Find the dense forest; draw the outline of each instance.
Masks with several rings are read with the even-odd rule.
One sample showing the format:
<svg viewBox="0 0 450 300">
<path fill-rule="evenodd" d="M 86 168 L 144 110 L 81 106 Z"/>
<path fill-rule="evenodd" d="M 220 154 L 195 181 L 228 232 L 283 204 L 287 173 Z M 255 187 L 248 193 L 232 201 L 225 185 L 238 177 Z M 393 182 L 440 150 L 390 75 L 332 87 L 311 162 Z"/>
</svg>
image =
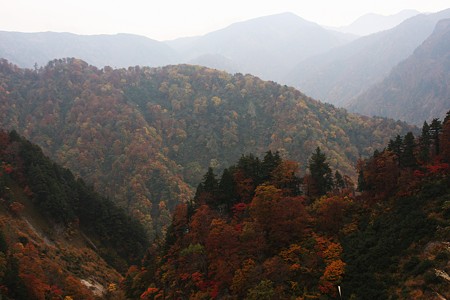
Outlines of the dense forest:
<svg viewBox="0 0 450 300">
<path fill-rule="evenodd" d="M 103 35 L 79 35 L 53 32 L 25 33 L 0 31 L 0 300 L 122 300 L 211 299 L 278 300 L 387 299 L 450 300 L 450 66 L 450 8 L 438 12 L 414 15 L 390 29 L 359 37 L 324 28 L 289 12 L 240 22 L 205 35 L 162 42 L 131 34 Z"/>
<path fill-rule="evenodd" d="M 18 130 L 0 133 L 0 293 L 4 299 L 334 299 L 440 299 L 449 297 L 450 183 L 450 111 L 444 120 L 435 119 L 417 131 L 403 123 L 385 119 L 360 117 L 310 99 L 294 89 L 241 74 L 232 75 L 196 66 L 171 66 L 163 68 L 96 69 L 78 59 L 52 61 L 46 68 L 32 70 L 20 69 L 4 61 L 0 65 L 1 126 Z M 18 132 L 37 141 L 44 150 L 20 136 Z M 50 160 L 44 153 L 56 158 L 64 167 Z M 98 195 L 94 190 L 99 190 L 110 197 Z"/>
<path fill-rule="evenodd" d="M 418 138 L 412 132 L 392 138 L 382 151 L 375 151 L 369 158 L 359 160 L 357 192 L 346 177 L 331 168 L 327 157 L 318 146 L 308 159 L 309 173 L 300 172 L 298 163 L 280 158 L 279 153 L 269 151 L 261 158 L 251 154 L 242 156 L 236 164 L 224 169 L 219 177 L 211 167 L 205 174 L 192 201 L 177 206 L 165 241 L 151 246 L 140 267 L 131 266 L 122 285 L 130 299 L 392 299 L 447 299 L 450 295 L 449 241 L 450 237 L 450 111 L 445 120 L 434 119 L 431 125 L 425 122 Z"/>
<path fill-rule="evenodd" d="M 96 284 L 100 286 L 100 291 L 110 285 L 110 297 L 117 290 L 121 279 L 119 272 L 124 273 L 130 264 L 139 263 L 149 244 L 144 228 L 138 221 L 130 217 L 123 209 L 119 208 L 109 199 L 102 197 L 80 179 L 76 179 L 70 171 L 56 164 L 43 155 L 39 147 L 23 139 L 15 132 L 7 133 L 0 130 L 0 299 L 61 299 L 67 295 L 77 299 L 94 299 L 95 294 L 87 286 Z"/>
<path fill-rule="evenodd" d="M 231 74 L 197 66 L 179 65 L 160 68 L 132 67 L 127 69 L 97 68 L 77 59 L 62 59 L 49 62 L 46 66 L 32 70 L 19 68 L 4 60 L 0 61 L 0 128 L 14 130 L 42 148 L 44 153 L 85 180 L 140 221 L 151 238 L 163 236 L 170 221 L 170 213 L 178 203 L 188 201 L 194 194 L 194 187 L 202 180 L 202 176 L 211 166 L 219 172 L 239 159 L 242 154 L 262 155 L 267 151 L 279 152 L 281 158 L 297 161 L 302 172 L 306 170 L 310 154 L 318 147 L 326 154 L 331 167 L 346 176 L 356 179 L 354 165 L 359 157 L 366 157 L 384 146 L 392 136 L 403 135 L 414 129 L 406 124 L 383 118 L 371 118 L 348 113 L 344 110 L 311 99 L 295 89 L 268 81 L 263 81 L 251 75 Z"/>
</svg>

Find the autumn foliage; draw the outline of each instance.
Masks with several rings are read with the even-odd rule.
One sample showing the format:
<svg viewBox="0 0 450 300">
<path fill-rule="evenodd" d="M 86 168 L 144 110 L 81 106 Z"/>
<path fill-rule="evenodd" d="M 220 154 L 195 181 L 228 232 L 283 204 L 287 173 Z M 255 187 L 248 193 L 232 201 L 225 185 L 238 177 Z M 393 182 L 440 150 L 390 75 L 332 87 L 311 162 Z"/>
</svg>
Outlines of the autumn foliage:
<svg viewBox="0 0 450 300">
<path fill-rule="evenodd" d="M 117 289 L 107 290 L 107 286 L 118 284 L 121 278 L 117 270 L 125 271 L 131 262 L 138 262 L 144 253 L 147 243 L 143 228 L 107 199 L 100 196 L 87 186 L 80 179 L 76 180 L 70 171 L 50 161 L 38 147 L 18 136 L 16 132 L 7 133 L 0 130 L 0 299 L 93 299 L 119 296 L 123 293 Z M 87 286 L 96 284 L 98 291 L 93 291 Z M 128 237 L 130 241 L 125 241 L 122 237 Z"/>
<path fill-rule="evenodd" d="M 417 138 L 401 122 L 351 115 L 342 110 L 312 100 L 294 89 L 263 81 L 249 75 L 233 75 L 194 66 L 172 66 L 161 68 L 98 69 L 76 59 L 54 60 L 40 70 L 23 70 L 0 60 L 0 126 L 13 128 L 42 146 L 42 150 L 14 132 L 0 132 L 0 212 L 6 219 L 0 219 L 0 294 L 11 299 L 90 299 L 95 297 L 81 278 L 93 274 L 102 279 L 105 299 L 121 292 L 131 299 L 336 299 L 339 285 L 349 299 L 429 299 L 435 292 L 449 298 L 447 283 L 436 277 L 436 269 L 450 274 L 447 252 L 450 228 L 449 180 L 450 164 L 449 117 L 426 124 Z M 64 239 L 62 246 L 39 236 L 22 218 L 33 207 Z M 120 277 L 112 267 L 124 273 L 118 288 L 106 282 L 106 268 L 117 282 Z M 47 159 L 45 152 L 75 171 L 76 175 Z M 78 231 L 83 245 L 75 249 L 63 246 L 73 242 Z M 267 148 L 281 151 L 267 151 L 262 158 L 248 152 L 263 153 Z M 354 191 L 352 179 L 358 177 L 358 190 Z M 98 195 L 93 189 L 100 190 L 112 199 Z M 355 170 L 353 162 L 362 154 Z M 195 194 L 189 185 L 197 186 Z"/>
<path fill-rule="evenodd" d="M 144 286 L 139 290 L 130 286 L 128 292 L 156 299 L 162 295 L 167 298 L 208 299 L 338 299 L 338 287 L 345 297 L 357 299 L 387 299 L 391 294 L 401 299 L 426 299 L 430 297 L 429 285 L 441 294 L 447 296 L 446 283 L 438 280 L 432 271 L 434 266 L 448 271 L 448 255 L 444 253 L 445 240 L 448 235 L 450 206 L 448 202 L 449 188 L 449 158 L 446 152 L 446 126 L 442 126 L 430 143 L 427 163 L 420 159 L 420 141 L 411 134 L 404 138 L 400 136 L 382 151 L 375 151 L 374 155 L 357 163 L 359 192 L 355 191 L 349 178 L 329 169 L 326 156 L 318 148 L 311 156 L 310 167 L 317 168 L 318 172 L 301 176 L 296 163 L 281 159 L 278 153 L 268 152 L 262 160 L 252 155 L 242 156 L 237 164 L 228 168 L 218 178 L 212 168 L 205 174 L 193 200 L 187 204 L 179 205 L 175 211 L 171 227 L 158 256 L 145 260 L 150 266 L 158 265 L 156 271 L 149 273 L 145 268 L 130 279 L 136 286 Z M 422 252 L 426 245 L 436 245 L 434 252 Z M 145 281 L 139 278 L 142 273 L 149 275 Z"/>
<path fill-rule="evenodd" d="M 139 66 L 119 69 L 108 67 L 100 69 L 75 58 L 53 60 L 37 70 L 22 69 L 0 59 L 0 129 L 14 130 L 42 148 L 52 159 L 84 179 L 87 183 L 125 209 L 142 223 L 151 239 L 164 235 L 170 222 L 168 215 L 181 202 L 189 201 L 196 187 L 210 166 L 221 170 L 237 161 L 244 152 L 262 155 L 266 150 L 281 151 L 291 160 L 295 160 L 300 171 L 305 171 L 310 154 L 319 146 L 330 158 L 330 166 L 348 175 L 354 174 L 353 164 L 359 155 L 368 155 L 377 148 L 383 147 L 391 136 L 405 133 L 411 127 L 403 123 L 381 118 L 371 118 L 350 114 L 344 110 L 313 100 L 295 89 L 248 75 L 227 73 L 193 65 L 181 65 L 152 68 Z M 243 195 L 247 190 L 247 202 L 251 201 L 250 191 L 256 187 L 247 174 L 241 174 L 242 180 L 237 181 L 237 190 Z M 285 183 L 274 178 L 273 185 L 285 189 Z M 280 166 L 280 173 L 296 166 Z"/>
<path fill-rule="evenodd" d="M 236 165 L 229 167 L 218 179 L 211 169 L 205 175 L 193 201 L 187 205 L 182 204 L 175 210 L 174 217 L 159 259 L 154 257 L 148 259 L 159 264 L 159 268 L 146 283 L 149 287 L 140 291 L 142 299 L 156 299 L 156 291 L 164 291 L 164 295 L 169 298 L 212 299 L 228 297 L 255 299 L 285 299 L 291 297 L 297 297 L 327 295 L 332 296 L 336 294 L 336 287 L 343 279 L 345 264 L 342 259 L 342 249 L 335 235 L 319 229 L 313 220 L 312 214 L 317 214 L 310 204 L 311 199 L 302 195 L 301 181 L 296 163 L 281 159 L 278 153 L 267 152 L 264 158 L 260 159 L 252 155 L 242 156 Z M 142 283 L 137 272 L 133 279 L 135 287 Z M 335 224 L 342 227 L 345 221 L 338 219 Z M 139 294 L 139 292 L 129 288 L 129 294 Z M 348 210 L 348 205 L 344 205 L 340 210 Z M 318 204 L 318 210 L 323 206 Z"/>
</svg>

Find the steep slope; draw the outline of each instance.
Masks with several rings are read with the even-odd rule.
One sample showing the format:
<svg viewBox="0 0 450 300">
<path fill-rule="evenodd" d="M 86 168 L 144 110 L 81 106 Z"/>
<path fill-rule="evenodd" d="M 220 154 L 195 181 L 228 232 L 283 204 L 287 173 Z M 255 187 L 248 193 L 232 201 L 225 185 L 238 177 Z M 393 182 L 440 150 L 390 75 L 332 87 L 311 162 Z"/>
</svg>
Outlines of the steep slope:
<svg viewBox="0 0 450 300">
<path fill-rule="evenodd" d="M 349 25 L 347 26 L 341 27 L 334 29 L 343 32 L 354 34 L 359 36 L 363 36 L 386 30 L 390 29 L 398 25 L 407 19 L 414 16 L 419 14 L 421 12 L 414 10 L 404 10 L 399 13 L 387 16 L 382 15 L 373 13 L 364 15 L 360 17 Z"/>
<path fill-rule="evenodd" d="M 415 139 L 410 133 L 404 137 L 398 136 L 387 148 L 360 164 L 360 188 L 362 192 L 358 200 L 364 203 L 358 213 L 358 229 L 343 237 L 342 242 L 344 252 L 343 259 L 347 264 L 345 277 L 342 283 L 342 289 L 348 294 L 354 294 L 355 298 L 380 299 L 394 298 L 403 299 L 447 299 L 450 295 L 448 274 L 450 273 L 450 258 L 448 244 L 450 236 L 450 204 L 448 200 L 450 195 L 450 110 L 443 123 L 438 121 L 438 130 L 423 126 L 422 135 Z M 399 141 L 402 148 L 392 147 Z"/>
<path fill-rule="evenodd" d="M 69 33 L 41 32 L 43 33 L 25 33 L 0 31 L 0 57 L 8 60 L 22 67 L 32 68 L 36 64 L 43 67 L 49 61 L 55 59 L 69 57 L 76 57 L 84 60 L 98 67 L 110 66 L 119 67 L 125 67 L 138 65 L 153 66 L 160 66 L 169 64 L 175 62 L 176 58 L 175 52 L 169 47 L 163 43 L 141 36 L 127 34 L 105 35 L 77 35 Z"/>
<path fill-rule="evenodd" d="M 7 299 L 60 299 L 65 296 L 81 299 L 92 299 L 103 296 L 107 293 L 111 296 L 117 289 L 122 276 L 115 270 L 125 271 L 131 263 L 138 263 L 148 245 L 143 227 L 124 213 L 105 198 L 100 196 L 84 184 L 81 179 L 76 180 L 70 171 L 61 167 L 48 159 L 37 146 L 21 138 L 15 132 L 7 133 L 0 130 L 0 252 L 2 273 L 0 273 L 1 297 Z"/>
<path fill-rule="evenodd" d="M 349 103 L 349 109 L 367 115 L 378 115 L 402 120 L 418 125 L 425 120 L 429 122 L 434 118 L 443 117 L 445 112 L 450 108 L 450 19 L 445 19 L 438 23 L 432 35 L 419 46 L 409 58 L 397 65 L 381 83 L 375 85 L 366 92 Z"/>
<path fill-rule="evenodd" d="M 186 62 L 201 62 L 208 67 L 214 67 L 231 72 L 237 70 L 242 73 L 249 73 L 267 80 L 279 81 L 286 72 L 295 64 L 307 57 L 321 53 L 350 41 L 351 36 L 325 29 L 314 23 L 305 20 L 291 13 L 284 13 L 254 19 L 233 24 L 221 30 L 215 31 L 193 40 L 189 46 L 176 40 L 167 43 L 182 53 Z M 198 57 L 205 55 L 221 55 L 234 63 L 232 67 L 228 64 L 213 64 L 207 61 L 199 61 Z"/>
<path fill-rule="evenodd" d="M 450 17 L 450 8 L 440 12 L 428 15 L 418 15 L 407 20 L 390 30 L 360 38 L 348 44 L 330 51 L 325 54 L 308 59 L 299 64 L 284 80 L 290 84 L 300 89 L 311 97 L 340 106 L 346 106 L 350 101 L 387 76 L 392 68 L 401 61 L 407 58 L 432 32 L 438 21 Z"/>
<path fill-rule="evenodd" d="M 343 299 L 371 299 L 376 300 L 393 299 L 440 300 L 449 298 L 450 253 L 448 241 L 450 237 L 450 110 L 439 130 L 423 130 L 423 135 L 416 140 L 411 133 L 397 138 L 402 146 L 398 152 L 387 150 L 376 152 L 372 157 L 360 161 L 360 193 L 356 194 L 348 187 L 335 185 L 329 193 L 313 196 L 309 193 L 299 194 L 299 186 L 305 192 L 310 191 L 311 180 L 303 179 L 303 186 L 299 184 L 296 162 L 283 160 L 270 152 L 260 159 L 252 155 L 242 156 L 236 164 L 228 168 L 217 178 L 210 170 L 206 173 L 192 202 L 178 205 L 165 244 L 159 249 L 153 248 L 153 255 L 147 256 L 141 269 L 127 274 L 125 290 L 129 298 L 156 299 L 161 297 L 195 299 L 340 299 L 339 290 Z M 423 161 L 412 149 L 418 144 L 425 148 L 424 136 L 433 135 L 428 148 L 430 161 Z M 328 167 L 326 156 L 317 160 L 318 151 L 311 156 L 310 172 Z M 315 184 L 324 187 L 329 184 L 319 179 Z M 430 145 L 441 144 L 438 151 Z"/>
<path fill-rule="evenodd" d="M 161 231 L 170 219 L 168 213 L 177 203 L 191 199 L 193 189 L 209 166 L 221 169 L 248 152 L 260 154 L 268 150 L 279 151 L 286 157 L 299 161 L 303 170 L 309 156 L 318 145 L 329 156 L 331 165 L 347 175 L 354 175 L 354 163 L 360 155 L 366 156 L 384 145 L 391 136 L 411 129 L 403 123 L 381 118 L 361 117 L 311 99 L 294 89 L 258 79 L 250 75 L 230 74 L 196 66 L 180 65 L 161 68 L 98 69 L 76 59 L 51 61 L 44 69 L 36 71 L 20 69 L 3 61 L 0 65 L 0 127 L 14 129 L 42 147 L 47 154 L 75 172 L 129 211 L 145 224 L 150 234 Z"/>
</svg>

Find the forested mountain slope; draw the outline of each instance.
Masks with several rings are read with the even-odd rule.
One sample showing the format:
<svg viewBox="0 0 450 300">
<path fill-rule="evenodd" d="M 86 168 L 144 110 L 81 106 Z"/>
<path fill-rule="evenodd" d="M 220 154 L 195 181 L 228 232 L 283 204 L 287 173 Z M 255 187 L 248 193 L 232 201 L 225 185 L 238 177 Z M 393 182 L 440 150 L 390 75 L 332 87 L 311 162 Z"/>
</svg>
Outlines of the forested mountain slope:
<svg viewBox="0 0 450 300">
<path fill-rule="evenodd" d="M 0 286 L 0 298 L 7 299 L 25 300 L 30 299 L 61 299 L 66 296 L 72 299 L 86 299 L 103 298 L 118 293 L 119 284 L 122 278 L 118 271 L 123 274 L 130 264 L 138 264 L 149 244 L 143 226 L 131 218 L 109 200 L 96 193 L 80 179 L 76 179 L 70 171 L 61 167 L 45 157 L 39 147 L 18 136 L 16 132 L 7 133 L 0 130 Z"/>
<path fill-rule="evenodd" d="M 445 112 L 450 108 L 450 19 L 445 19 L 438 23 L 432 35 L 419 46 L 409 58 L 397 65 L 383 81 L 375 85 L 363 94 L 350 102 L 348 106 L 350 110 L 367 115 L 378 115 L 406 121 L 410 123 L 420 125 L 425 119 L 429 122 L 436 117 L 443 117 Z"/>
<path fill-rule="evenodd" d="M 392 29 L 360 38 L 343 46 L 333 49 L 326 53 L 318 56 L 306 59 L 297 66 L 293 70 L 285 79 L 287 83 L 293 85 L 312 97 L 344 108 L 350 101 L 387 76 L 393 67 L 403 60 L 409 57 L 420 44 L 431 35 L 438 21 L 450 17 L 450 8 L 437 13 L 427 15 L 421 14 L 406 20 L 399 25 Z"/>
<path fill-rule="evenodd" d="M 450 237 L 450 110 L 443 123 L 436 118 L 430 125 L 424 124 L 422 134 L 416 138 L 411 132 L 390 141 L 384 150 L 375 152 L 369 159 L 359 161 L 359 192 L 355 193 L 329 166 L 326 157 L 318 147 L 307 163 L 311 174 L 298 173 L 296 162 L 281 159 L 276 153 L 267 152 L 264 157 L 242 156 L 237 163 L 224 170 L 221 176 L 216 176 L 212 168 L 205 174 L 193 200 L 177 206 L 165 243 L 150 250 L 152 254 L 146 257 L 140 270 L 134 266 L 127 272 L 124 288 L 130 298 L 157 299 L 161 297 L 189 299 L 371 299 L 375 300 L 400 299 L 441 300 L 450 297 L 450 257 L 448 241 Z"/>
<path fill-rule="evenodd" d="M 0 64 L 0 128 L 14 129 L 42 147 L 45 153 L 72 170 L 134 215 L 145 225 L 151 236 L 162 230 L 169 220 L 169 212 L 178 202 L 190 200 L 193 190 L 208 167 L 223 168 L 247 153 L 261 154 L 268 150 L 278 151 L 285 157 L 300 162 L 300 168 L 304 170 L 309 156 L 318 145 L 327 154 L 333 167 L 350 176 L 354 175 L 354 165 L 358 157 L 368 155 L 385 144 L 394 135 L 403 134 L 412 128 L 403 123 L 381 118 L 361 117 L 311 99 L 295 89 L 258 79 L 250 75 L 233 75 L 201 67 L 183 65 L 154 68 L 98 69 L 77 59 L 54 60 L 44 68 L 36 70 L 21 69 L 3 60 Z"/>
</svg>

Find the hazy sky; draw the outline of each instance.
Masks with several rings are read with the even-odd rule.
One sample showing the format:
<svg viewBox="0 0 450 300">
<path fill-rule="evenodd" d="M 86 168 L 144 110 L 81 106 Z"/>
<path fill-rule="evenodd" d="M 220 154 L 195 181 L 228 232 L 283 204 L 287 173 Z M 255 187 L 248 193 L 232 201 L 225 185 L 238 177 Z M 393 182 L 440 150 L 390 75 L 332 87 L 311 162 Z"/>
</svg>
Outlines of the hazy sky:
<svg viewBox="0 0 450 300">
<path fill-rule="evenodd" d="M 124 1 L 114 0 L 0 0 L 0 30 L 32 32 L 44 31 L 71 32 L 81 34 L 97 34 L 132 33 L 146 36 L 158 40 L 166 40 L 184 36 L 199 35 L 225 27 L 232 23 L 257 17 L 284 12 L 292 12 L 305 19 L 327 26 L 340 26 L 347 25 L 362 15 L 371 12 L 386 15 L 394 14 L 404 9 L 415 9 L 422 12 L 436 12 L 450 7 L 449 0 L 285 0 L 129 0 Z"/>
</svg>

